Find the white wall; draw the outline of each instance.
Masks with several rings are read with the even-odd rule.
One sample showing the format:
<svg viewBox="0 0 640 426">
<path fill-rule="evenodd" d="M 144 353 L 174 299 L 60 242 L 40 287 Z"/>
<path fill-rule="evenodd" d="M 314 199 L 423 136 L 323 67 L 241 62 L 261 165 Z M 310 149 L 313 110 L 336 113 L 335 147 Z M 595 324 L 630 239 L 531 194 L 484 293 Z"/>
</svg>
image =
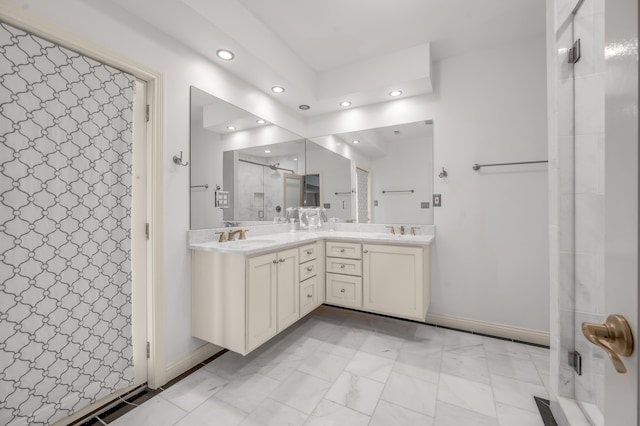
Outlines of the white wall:
<svg viewBox="0 0 640 426">
<path fill-rule="evenodd" d="M 489 170 L 479 173 L 471 170 L 472 163 L 546 159 L 545 51 L 543 38 L 453 58 L 433 65 L 435 89 L 432 95 L 404 99 L 368 108 L 350 109 L 340 116 L 330 114 L 309 120 L 306 127 L 295 113 L 284 109 L 268 96 L 238 79 L 138 20 L 128 17 L 112 6 L 77 0 L 10 0 L 31 13 L 164 73 L 166 81 L 165 106 L 166 230 L 167 364 L 176 361 L 202 344 L 190 334 L 190 253 L 186 248 L 186 232 L 189 228 L 189 169 L 174 165 L 170 158 L 179 151 L 189 152 L 189 86 L 193 85 L 300 135 L 323 135 L 427 119 L 434 119 L 434 169 L 447 168 L 450 177 L 445 183 L 435 178 L 434 192 L 443 194 L 443 207 L 436 211 L 437 239 L 433 248 L 432 301 L 429 311 L 547 331 L 549 326 L 546 167 Z"/>
</svg>

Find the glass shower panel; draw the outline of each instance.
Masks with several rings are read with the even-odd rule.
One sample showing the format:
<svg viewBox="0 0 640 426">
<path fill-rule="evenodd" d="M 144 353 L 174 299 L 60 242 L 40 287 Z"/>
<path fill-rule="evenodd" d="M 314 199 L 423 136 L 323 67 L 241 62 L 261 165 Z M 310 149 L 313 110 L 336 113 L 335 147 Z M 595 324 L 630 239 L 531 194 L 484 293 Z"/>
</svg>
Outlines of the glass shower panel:
<svg viewBox="0 0 640 426">
<path fill-rule="evenodd" d="M 575 350 L 581 355 L 582 363 L 581 374 L 574 373 L 575 398 L 585 414 L 594 425 L 603 425 L 604 351 L 586 341 L 581 330 L 581 322 L 603 323 L 605 318 L 603 310 L 604 302 L 604 99 L 604 2 L 597 0 L 585 0 L 573 16 L 573 30 L 574 42 L 580 40 L 580 58 L 574 65 L 573 75 L 574 87 L 574 307 L 574 321 Z"/>
</svg>

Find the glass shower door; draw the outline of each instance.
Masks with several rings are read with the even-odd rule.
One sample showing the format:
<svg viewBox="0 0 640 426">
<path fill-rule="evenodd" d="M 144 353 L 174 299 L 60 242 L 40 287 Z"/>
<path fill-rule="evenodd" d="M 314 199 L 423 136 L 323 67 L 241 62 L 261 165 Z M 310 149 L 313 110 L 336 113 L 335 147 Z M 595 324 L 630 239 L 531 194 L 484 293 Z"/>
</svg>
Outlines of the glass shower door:
<svg viewBox="0 0 640 426">
<path fill-rule="evenodd" d="M 588 342 L 581 332 L 582 322 L 602 324 L 605 320 L 604 302 L 605 290 L 604 268 L 605 262 L 604 244 L 605 168 L 604 152 L 605 116 L 604 2 L 600 0 L 585 0 L 574 9 L 573 23 L 574 52 L 579 45 L 579 57 L 573 67 L 574 119 L 574 330 L 577 370 L 574 374 L 575 398 L 584 413 L 594 425 L 604 425 L 604 372 L 606 357 L 604 351 Z"/>
</svg>

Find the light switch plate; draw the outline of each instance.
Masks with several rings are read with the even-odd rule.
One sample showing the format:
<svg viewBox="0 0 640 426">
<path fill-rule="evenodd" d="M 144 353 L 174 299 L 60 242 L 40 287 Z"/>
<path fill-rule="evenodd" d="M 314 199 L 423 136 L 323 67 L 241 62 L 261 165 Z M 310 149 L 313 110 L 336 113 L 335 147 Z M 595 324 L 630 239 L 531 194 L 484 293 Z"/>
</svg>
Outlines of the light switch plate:
<svg viewBox="0 0 640 426">
<path fill-rule="evenodd" d="M 215 196 L 215 206 L 222 209 L 229 208 L 229 192 L 227 191 L 216 191 Z"/>
</svg>

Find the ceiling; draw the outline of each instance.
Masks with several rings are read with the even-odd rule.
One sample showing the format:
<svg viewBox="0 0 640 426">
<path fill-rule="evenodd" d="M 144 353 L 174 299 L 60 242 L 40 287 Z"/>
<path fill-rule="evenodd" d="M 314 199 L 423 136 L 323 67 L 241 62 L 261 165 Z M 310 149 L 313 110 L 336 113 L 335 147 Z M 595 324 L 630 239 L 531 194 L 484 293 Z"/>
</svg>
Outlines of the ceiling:
<svg viewBox="0 0 640 426">
<path fill-rule="evenodd" d="M 350 108 L 392 100 L 388 94 L 391 90 L 403 90 L 402 98 L 432 92 L 431 63 L 470 51 L 495 47 L 506 43 L 545 35 L 545 2 L 537 0 L 321 0 L 109 0 L 191 48 L 271 96 L 279 102 L 304 117 L 342 110 L 339 104 L 343 99 L 353 102 Z M 215 54 L 221 48 L 233 50 L 236 58 L 231 61 L 221 61 Z M 281 94 L 272 93 L 270 89 L 277 84 L 287 89 Z M 312 107 L 307 111 L 298 110 L 300 103 Z"/>
</svg>

